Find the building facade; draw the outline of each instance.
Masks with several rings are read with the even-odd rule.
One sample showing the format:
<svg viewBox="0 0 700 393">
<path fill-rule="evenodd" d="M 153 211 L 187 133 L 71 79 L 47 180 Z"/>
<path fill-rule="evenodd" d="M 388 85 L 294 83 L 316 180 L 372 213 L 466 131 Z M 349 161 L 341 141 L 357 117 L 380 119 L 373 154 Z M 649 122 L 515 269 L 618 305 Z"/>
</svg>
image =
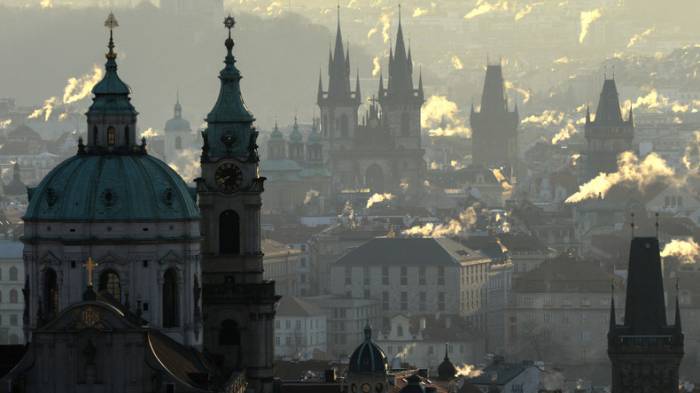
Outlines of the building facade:
<svg viewBox="0 0 700 393">
<path fill-rule="evenodd" d="M 401 238 L 383 237 L 374 239 L 342 256 L 331 268 L 331 293 L 348 297 L 374 299 L 380 302 L 382 313 L 387 316 L 400 313 L 409 315 L 422 314 L 429 312 L 456 315 L 473 319 L 476 324 L 485 323 L 486 285 L 490 259 L 482 254 L 447 238 Z"/>
<path fill-rule="evenodd" d="M 6 240 L 0 240 L 0 345 L 15 345 L 25 343 L 22 319 L 25 303 L 24 305 L 23 286 L 25 281 L 24 266 L 22 255 L 23 246 L 21 242 Z"/>
<path fill-rule="evenodd" d="M 164 158 L 165 162 L 173 162 L 178 160 L 184 154 L 186 150 L 194 148 L 198 139 L 192 130 L 189 122 L 182 115 L 182 106 L 178 95 L 177 100 L 174 106 L 174 112 L 173 117 L 166 122 L 164 130 L 164 141 L 165 145 Z"/>
<path fill-rule="evenodd" d="M 300 298 L 289 296 L 283 296 L 278 305 L 275 320 L 275 357 L 278 358 L 299 360 L 322 359 L 326 357 L 327 347 L 327 318 L 325 312 L 319 307 Z"/>
<path fill-rule="evenodd" d="M 512 294 L 505 315 L 505 340 L 504 344 L 507 355 L 523 359 L 544 359 L 562 364 L 590 364 L 604 361 L 606 356 L 605 337 L 605 322 L 609 314 L 609 302 L 612 282 L 617 290 L 623 287 L 622 280 L 605 271 L 595 262 L 577 259 L 571 255 L 565 254 L 545 262 L 536 269 L 513 278 Z"/>
</svg>

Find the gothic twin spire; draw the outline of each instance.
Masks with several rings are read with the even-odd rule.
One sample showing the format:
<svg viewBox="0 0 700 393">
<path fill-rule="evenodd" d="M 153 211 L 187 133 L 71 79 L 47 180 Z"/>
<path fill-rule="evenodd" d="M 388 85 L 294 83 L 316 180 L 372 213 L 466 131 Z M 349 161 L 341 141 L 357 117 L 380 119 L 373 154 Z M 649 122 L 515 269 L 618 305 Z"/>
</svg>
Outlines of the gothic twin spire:
<svg viewBox="0 0 700 393">
<path fill-rule="evenodd" d="M 324 91 L 323 86 L 322 73 L 319 74 L 317 100 L 320 105 L 325 100 L 332 100 L 338 102 L 351 102 L 360 104 L 362 99 L 358 71 L 356 76 L 355 91 L 351 91 L 350 74 L 350 58 L 349 43 L 347 49 L 344 48 L 340 23 L 340 7 L 338 7 L 338 19 L 334 51 L 329 50 L 328 70 L 329 78 L 328 91 Z M 422 74 L 419 78 L 419 88 L 414 90 L 413 79 L 413 66 L 410 47 L 407 51 L 404 40 L 400 14 L 395 51 L 390 47 L 389 66 L 389 79 L 388 88 L 384 88 L 383 72 L 380 76 L 379 91 L 379 100 L 389 97 L 398 99 L 406 97 L 416 97 L 423 100 L 423 91 Z"/>
</svg>

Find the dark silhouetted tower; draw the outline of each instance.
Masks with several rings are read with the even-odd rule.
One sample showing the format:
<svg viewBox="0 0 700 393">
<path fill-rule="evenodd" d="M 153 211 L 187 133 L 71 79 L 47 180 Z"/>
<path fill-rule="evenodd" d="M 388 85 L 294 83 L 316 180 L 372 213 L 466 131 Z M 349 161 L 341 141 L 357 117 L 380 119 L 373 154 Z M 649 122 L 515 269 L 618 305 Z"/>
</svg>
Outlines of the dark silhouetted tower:
<svg viewBox="0 0 700 393">
<path fill-rule="evenodd" d="M 327 149 L 348 148 L 352 145 L 352 138 L 354 137 L 358 122 L 358 108 L 361 102 L 361 94 L 359 88 L 359 75 L 356 85 L 356 91 L 352 92 L 350 86 L 350 55 L 349 48 L 344 49 L 340 24 L 340 16 L 339 13 L 334 52 L 329 52 L 329 61 L 328 68 L 329 82 L 327 91 L 323 91 L 322 75 L 319 76 L 317 100 L 321 113 L 321 122 L 322 138 Z"/>
<path fill-rule="evenodd" d="M 230 34 L 225 43 L 227 51 L 224 68 L 219 76 L 221 86 L 219 96 L 207 119 L 207 129 L 202 132 L 201 177 L 196 180 L 202 232 L 206 234 L 201 242 L 201 266 L 203 279 L 204 347 L 224 371 L 244 371 L 252 389 L 259 393 L 271 393 L 273 385 L 273 338 L 276 297 L 274 282 L 263 280 L 263 260 L 260 219 L 264 178 L 259 176 L 257 141 L 258 132 L 253 125 L 255 119 L 244 103 L 240 87 L 241 74 L 235 65 L 231 32 L 234 22 L 230 16 L 225 22 Z"/>
<path fill-rule="evenodd" d="M 614 79 L 606 79 L 603 86 L 594 121 L 591 121 L 590 113 L 587 109 L 585 129 L 585 137 L 587 142 L 586 155 L 586 173 L 587 179 L 593 178 L 602 172 L 609 173 L 617 171 L 617 159 L 620 153 L 633 150 L 634 128 L 631 109 L 627 121 L 623 120 L 619 100 L 618 93 Z"/>
<path fill-rule="evenodd" d="M 664 291 L 658 238 L 636 238 L 632 240 L 629 261 L 624 322 L 621 326 L 616 323 L 614 299 L 611 303 L 610 322 L 608 337 L 608 352 L 612 365 L 612 393 L 636 393 L 640 392 L 659 393 L 678 393 L 679 379 L 679 367 L 684 354 L 684 338 L 681 327 L 678 299 L 676 299 L 676 311 L 675 322 L 672 326 L 667 323 Z"/>
<path fill-rule="evenodd" d="M 472 163 L 489 168 L 503 167 L 507 175 L 517 168 L 518 154 L 518 139 L 517 130 L 519 122 L 517 104 L 512 112 L 509 108 L 505 92 L 504 80 L 501 65 L 488 65 L 482 96 L 480 111 L 476 112 L 472 105 L 470 121 L 472 130 Z"/>
</svg>

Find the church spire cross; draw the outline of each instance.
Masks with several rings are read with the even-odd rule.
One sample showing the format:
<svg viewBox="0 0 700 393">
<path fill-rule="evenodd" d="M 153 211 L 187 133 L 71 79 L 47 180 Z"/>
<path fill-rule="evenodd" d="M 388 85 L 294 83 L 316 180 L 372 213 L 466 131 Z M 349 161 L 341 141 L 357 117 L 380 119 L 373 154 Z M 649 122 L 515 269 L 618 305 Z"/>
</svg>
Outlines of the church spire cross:
<svg viewBox="0 0 700 393">
<path fill-rule="evenodd" d="M 93 287 L 93 277 L 95 268 L 99 265 L 90 257 L 89 257 L 85 264 L 83 266 L 86 270 L 88 277 L 88 287 Z"/>
<path fill-rule="evenodd" d="M 113 39 L 113 30 L 120 26 L 116 18 L 113 13 L 109 13 L 108 17 L 104 23 L 104 26 L 110 30 L 110 38 L 108 46 L 109 50 L 107 57 L 108 59 L 112 59 L 116 58 L 116 54 L 114 52 L 114 47 L 115 47 Z"/>
</svg>

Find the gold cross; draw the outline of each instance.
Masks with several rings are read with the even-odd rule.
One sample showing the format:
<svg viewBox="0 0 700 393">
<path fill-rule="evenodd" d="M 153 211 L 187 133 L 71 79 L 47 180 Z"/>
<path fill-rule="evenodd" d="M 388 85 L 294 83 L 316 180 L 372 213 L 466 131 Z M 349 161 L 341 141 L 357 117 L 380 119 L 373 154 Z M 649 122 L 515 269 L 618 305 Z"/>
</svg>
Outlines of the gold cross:
<svg viewBox="0 0 700 393">
<path fill-rule="evenodd" d="M 83 265 L 86 269 L 88 276 L 88 286 L 91 287 L 93 286 L 93 274 L 96 266 L 98 266 L 91 257 L 89 257 L 86 263 Z"/>
</svg>

